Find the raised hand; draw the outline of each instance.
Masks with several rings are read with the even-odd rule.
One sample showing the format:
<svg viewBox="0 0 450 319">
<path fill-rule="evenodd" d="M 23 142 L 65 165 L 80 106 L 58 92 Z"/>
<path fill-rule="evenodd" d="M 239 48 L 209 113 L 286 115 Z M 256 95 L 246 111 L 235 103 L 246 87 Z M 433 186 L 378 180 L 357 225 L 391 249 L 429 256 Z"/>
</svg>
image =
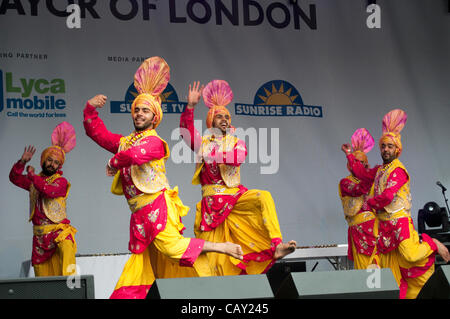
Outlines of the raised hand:
<svg viewBox="0 0 450 319">
<path fill-rule="evenodd" d="M 95 96 L 88 101 L 88 103 L 96 108 L 101 108 L 106 104 L 107 98 L 105 95 L 100 94 Z"/>
<path fill-rule="evenodd" d="M 189 84 L 188 100 L 188 104 L 187 107 L 191 109 L 199 102 L 202 94 L 203 88 L 204 90 L 204 86 L 203 84 L 200 88 L 200 83 L 199 81 L 195 82 L 194 80 L 193 84 Z"/>
<path fill-rule="evenodd" d="M 36 151 L 36 148 L 32 145 L 28 145 L 30 146 L 25 147 L 24 152 L 21 157 L 20 162 L 21 160 L 22 164 L 25 164 L 31 160 L 33 156 Z"/>
<path fill-rule="evenodd" d="M 351 153 L 351 148 L 350 144 L 344 144 L 341 146 L 341 150 L 347 155 Z"/>
</svg>

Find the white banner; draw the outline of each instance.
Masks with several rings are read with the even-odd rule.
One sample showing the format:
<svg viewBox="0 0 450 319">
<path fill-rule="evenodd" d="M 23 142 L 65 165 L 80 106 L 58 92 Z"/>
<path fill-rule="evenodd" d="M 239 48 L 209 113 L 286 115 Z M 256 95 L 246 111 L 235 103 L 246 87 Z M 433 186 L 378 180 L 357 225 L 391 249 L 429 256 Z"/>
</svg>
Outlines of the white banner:
<svg viewBox="0 0 450 319">
<path fill-rule="evenodd" d="M 28 194 L 11 183 L 8 178 L 11 167 L 20 157 L 26 145 L 36 145 L 38 152 L 29 164 L 39 168 L 40 152 L 50 145 L 50 133 L 59 122 L 68 121 L 76 128 L 78 145 L 67 156 L 63 171 L 72 186 L 68 201 L 68 217 L 77 229 L 78 253 L 127 253 L 130 212 L 124 199 L 110 193 L 111 178 L 105 176 L 105 163 L 112 155 L 99 147 L 84 133 L 82 113 L 87 100 L 97 94 L 105 94 L 109 100 L 99 114 L 110 131 L 125 135 L 134 130 L 129 112 L 133 96 L 133 75 L 142 61 L 149 56 L 162 56 L 171 68 L 171 79 L 163 97 L 164 117 L 157 133 L 169 143 L 173 155 L 167 162 L 167 174 L 172 187 L 179 186 L 181 200 L 192 209 L 184 220 L 187 236 L 193 236 L 195 205 L 201 198 L 200 187 L 191 185 L 194 156 L 181 140 L 177 131 L 181 112 L 186 105 L 188 85 L 195 80 L 205 84 L 214 79 L 225 79 L 233 89 L 234 99 L 229 106 L 234 126 L 243 130 L 250 153 L 242 167 L 242 184 L 250 189 L 256 188 L 270 191 L 275 201 L 284 240 L 295 239 L 299 245 L 341 244 L 347 242 L 347 228 L 338 194 L 338 181 L 348 175 L 345 157 L 340 148 L 358 127 L 366 127 L 378 141 L 383 115 L 393 108 L 402 108 L 408 113 L 408 121 L 402 133 L 404 149 L 401 159 L 410 173 L 413 202 L 413 220 L 426 202 L 433 201 L 445 206 L 436 180 L 450 186 L 449 162 L 450 74 L 450 14 L 442 1 L 403 0 L 378 1 L 375 7 L 362 0 L 255 1 L 247 0 L 165 0 L 49 1 L 0 0 L 0 139 L 1 155 L 0 277 L 13 277 L 18 275 L 21 262 L 30 258 L 32 233 L 28 218 Z M 196 127 L 204 133 L 207 109 L 201 101 L 195 111 Z M 376 146 L 368 155 L 371 166 L 382 162 Z"/>
</svg>

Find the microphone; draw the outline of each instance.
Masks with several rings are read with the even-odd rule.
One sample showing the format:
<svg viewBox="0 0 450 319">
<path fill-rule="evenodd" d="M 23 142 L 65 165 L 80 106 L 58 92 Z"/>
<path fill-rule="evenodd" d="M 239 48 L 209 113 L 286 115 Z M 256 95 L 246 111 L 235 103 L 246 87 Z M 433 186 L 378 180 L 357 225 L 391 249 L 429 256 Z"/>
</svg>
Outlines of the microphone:
<svg viewBox="0 0 450 319">
<path fill-rule="evenodd" d="M 440 188 L 441 186 L 442 191 L 446 192 L 445 191 L 447 190 L 446 187 L 443 186 L 440 181 L 437 181 L 436 183 Z"/>
</svg>

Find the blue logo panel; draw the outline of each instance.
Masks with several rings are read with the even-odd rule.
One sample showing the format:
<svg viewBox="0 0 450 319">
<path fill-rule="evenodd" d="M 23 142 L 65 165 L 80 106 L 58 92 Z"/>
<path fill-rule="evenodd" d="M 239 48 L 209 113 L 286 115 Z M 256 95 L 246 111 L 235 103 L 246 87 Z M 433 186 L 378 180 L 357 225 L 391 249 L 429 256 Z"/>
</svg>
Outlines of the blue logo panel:
<svg viewBox="0 0 450 319">
<path fill-rule="evenodd" d="M 176 114 L 181 114 L 184 110 L 187 104 L 186 102 L 180 102 L 177 94 L 175 90 L 169 82 L 164 91 L 160 95 L 162 101 L 161 105 L 163 113 Z M 120 114 L 131 113 L 131 106 L 134 100 L 139 94 L 136 89 L 133 82 L 128 88 L 125 97 L 124 101 L 110 101 L 110 109 L 111 113 Z"/>
<path fill-rule="evenodd" d="M 282 80 L 275 80 L 264 83 L 256 92 L 254 99 L 253 104 L 235 103 L 235 115 L 256 116 L 298 116 L 323 118 L 323 111 L 322 106 L 308 105 L 304 104 L 301 96 L 297 89 L 293 85 L 286 81 Z"/>
</svg>

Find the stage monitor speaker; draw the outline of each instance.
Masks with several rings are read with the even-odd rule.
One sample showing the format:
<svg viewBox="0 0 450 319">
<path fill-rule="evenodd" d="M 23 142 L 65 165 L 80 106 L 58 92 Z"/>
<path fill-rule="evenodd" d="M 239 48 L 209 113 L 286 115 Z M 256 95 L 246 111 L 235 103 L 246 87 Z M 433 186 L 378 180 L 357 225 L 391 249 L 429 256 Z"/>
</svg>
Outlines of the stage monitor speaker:
<svg viewBox="0 0 450 319">
<path fill-rule="evenodd" d="M 225 276 L 203 277 L 177 278 L 156 279 L 147 295 L 147 299 L 263 299 L 267 298 L 269 299 L 274 297 L 272 290 L 266 275 L 244 275 L 242 276 Z"/>
<path fill-rule="evenodd" d="M 450 299 L 450 265 L 442 265 L 437 267 L 434 273 L 428 280 L 423 287 L 416 299 Z"/>
<path fill-rule="evenodd" d="M 306 262 L 302 261 L 292 261 L 280 259 L 270 269 L 267 273 L 267 276 L 273 292 L 277 292 L 284 280 L 288 277 L 291 272 L 306 272 Z"/>
<path fill-rule="evenodd" d="M 276 299 L 317 299 L 321 298 L 328 299 L 342 299 L 346 298 L 355 299 L 399 299 L 399 288 L 390 269 L 370 269 L 368 270 L 351 270 L 329 271 L 307 272 L 291 273 L 283 282 L 278 290 L 274 292 Z"/>
<path fill-rule="evenodd" d="M 80 275 L 78 276 L 65 276 L 43 277 L 36 277 L 0 280 L 0 299 L 94 299 L 94 277 L 91 275 Z"/>
</svg>

